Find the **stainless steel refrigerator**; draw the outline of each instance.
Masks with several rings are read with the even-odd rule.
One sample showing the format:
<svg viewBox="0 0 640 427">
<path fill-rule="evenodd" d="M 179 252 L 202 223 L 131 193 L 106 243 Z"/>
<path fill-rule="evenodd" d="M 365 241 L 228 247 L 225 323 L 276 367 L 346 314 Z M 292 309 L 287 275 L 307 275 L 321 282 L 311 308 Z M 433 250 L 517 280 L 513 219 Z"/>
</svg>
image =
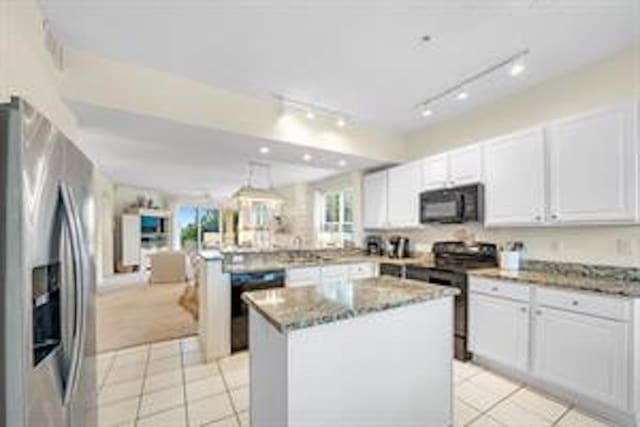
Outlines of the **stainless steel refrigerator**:
<svg viewBox="0 0 640 427">
<path fill-rule="evenodd" d="M 9 104 L 0 104 L 0 269 L 1 278 L 0 305 L 2 324 L 0 343 L 0 390 L 3 401 L 0 405 L 0 426 L 59 427 L 63 426 L 92 427 L 97 424 L 96 397 L 95 319 L 95 276 L 91 241 L 93 237 L 92 163 L 54 126 L 25 101 L 14 97 Z"/>
</svg>

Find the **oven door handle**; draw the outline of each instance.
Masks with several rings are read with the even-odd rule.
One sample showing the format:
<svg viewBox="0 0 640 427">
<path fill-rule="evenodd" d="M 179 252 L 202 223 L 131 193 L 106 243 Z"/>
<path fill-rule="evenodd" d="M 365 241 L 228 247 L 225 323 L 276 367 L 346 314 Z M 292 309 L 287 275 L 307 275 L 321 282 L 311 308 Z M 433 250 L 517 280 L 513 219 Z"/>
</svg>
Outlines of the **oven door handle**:
<svg viewBox="0 0 640 427">
<path fill-rule="evenodd" d="M 466 206 L 465 199 L 465 195 L 460 193 L 458 194 L 457 195 L 457 199 L 456 203 L 457 209 L 456 215 L 457 213 L 457 219 L 461 220 L 462 221 L 465 217 L 466 211 L 465 204 Z"/>
</svg>

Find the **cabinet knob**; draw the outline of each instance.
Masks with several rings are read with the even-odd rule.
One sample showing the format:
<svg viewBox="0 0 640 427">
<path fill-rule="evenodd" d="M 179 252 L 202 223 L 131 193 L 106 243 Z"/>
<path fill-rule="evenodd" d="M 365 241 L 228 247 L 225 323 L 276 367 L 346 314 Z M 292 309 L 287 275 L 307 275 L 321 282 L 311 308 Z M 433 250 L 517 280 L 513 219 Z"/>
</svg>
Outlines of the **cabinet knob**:
<svg viewBox="0 0 640 427">
<path fill-rule="evenodd" d="M 490 289 L 494 292 L 497 292 L 498 291 L 498 287 L 496 286 L 495 286 Z"/>
<path fill-rule="evenodd" d="M 520 310 L 521 312 L 526 313 L 527 311 L 527 307 L 521 307 Z"/>
<path fill-rule="evenodd" d="M 535 312 L 536 315 L 541 315 L 542 313 L 543 312 L 539 309 L 536 309 Z"/>
<path fill-rule="evenodd" d="M 572 303 L 573 306 L 577 306 L 579 305 L 579 301 L 577 300 L 573 300 Z"/>
<path fill-rule="evenodd" d="M 551 214 L 551 218 L 555 220 L 559 219 L 558 218 L 558 215 L 556 214 Z"/>
<path fill-rule="evenodd" d="M 537 221 L 541 221 L 542 219 L 541 214 L 540 216 L 539 214 L 535 216 L 535 220 Z"/>
</svg>

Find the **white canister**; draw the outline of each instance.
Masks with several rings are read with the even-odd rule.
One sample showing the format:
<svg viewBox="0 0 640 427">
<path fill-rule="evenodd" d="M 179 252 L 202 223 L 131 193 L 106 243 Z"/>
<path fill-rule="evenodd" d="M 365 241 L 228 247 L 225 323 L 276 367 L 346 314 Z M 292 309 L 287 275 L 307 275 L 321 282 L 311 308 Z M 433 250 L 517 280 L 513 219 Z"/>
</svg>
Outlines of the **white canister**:
<svg viewBox="0 0 640 427">
<path fill-rule="evenodd" d="M 503 270 L 514 271 L 518 271 L 520 266 L 520 251 L 500 251 L 500 268 Z"/>
</svg>

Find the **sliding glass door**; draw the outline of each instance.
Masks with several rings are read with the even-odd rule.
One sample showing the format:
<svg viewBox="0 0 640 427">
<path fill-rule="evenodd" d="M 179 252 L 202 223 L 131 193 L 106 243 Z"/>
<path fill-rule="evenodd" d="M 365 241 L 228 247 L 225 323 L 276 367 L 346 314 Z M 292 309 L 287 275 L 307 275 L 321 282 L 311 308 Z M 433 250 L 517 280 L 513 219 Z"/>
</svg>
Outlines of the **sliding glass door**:
<svg viewBox="0 0 640 427">
<path fill-rule="evenodd" d="M 209 207 L 186 205 L 181 205 L 178 210 L 179 240 L 181 248 L 186 251 L 199 251 L 203 249 L 215 248 L 220 246 L 222 236 L 220 222 L 220 213 L 218 209 Z"/>
</svg>

